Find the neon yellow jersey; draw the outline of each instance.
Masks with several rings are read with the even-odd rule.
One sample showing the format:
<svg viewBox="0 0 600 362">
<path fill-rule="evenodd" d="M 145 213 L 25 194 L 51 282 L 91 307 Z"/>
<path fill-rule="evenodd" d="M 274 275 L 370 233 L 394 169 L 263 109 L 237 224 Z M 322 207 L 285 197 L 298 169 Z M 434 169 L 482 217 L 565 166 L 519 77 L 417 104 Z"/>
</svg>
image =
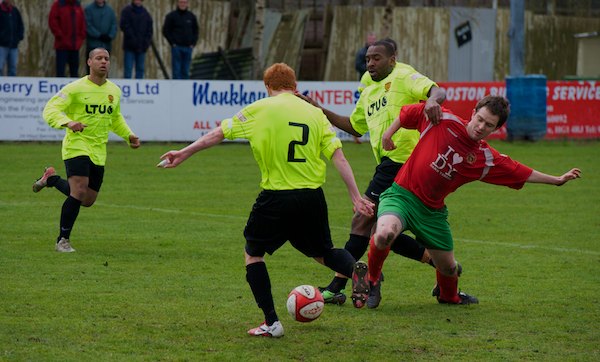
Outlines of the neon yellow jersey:
<svg viewBox="0 0 600 362">
<path fill-rule="evenodd" d="M 402 128 L 392 137 L 397 148 L 391 151 L 384 150 L 381 144 L 382 135 L 398 115 L 403 105 L 418 103 L 427 99 L 427 95 L 432 86 L 437 86 L 436 83 L 419 73 L 409 65 L 398 62 L 389 76 L 378 82 L 373 81 L 367 71 L 360 81 L 366 86 L 362 91 L 355 108 L 350 117 L 350 121 L 354 129 L 361 134 L 370 133 L 370 141 L 374 155 L 378 164 L 384 156 L 398 163 L 403 163 L 407 160 L 419 139 L 419 133 L 414 130 L 409 130 Z"/>
<path fill-rule="evenodd" d="M 129 144 L 129 136 L 132 132 L 122 115 L 120 109 L 121 89 L 109 80 L 100 86 L 91 81 L 85 76 L 65 86 L 49 100 L 43 111 L 43 118 L 51 127 L 59 129 L 65 128 L 66 132 L 62 145 L 62 156 L 63 160 L 79 156 L 89 156 L 93 163 L 100 166 L 104 166 L 106 161 L 106 145 L 108 141 L 109 130 L 125 139 Z M 74 132 L 66 128 L 66 124 L 72 121 L 80 122 L 88 126 L 81 132 Z"/>
<path fill-rule="evenodd" d="M 268 190 L 289 190 L 306 188 L 315 189 L 319 187 L 325 182 L 326 172 L 326 165 L 320 155 L 331 158 L 335 150 L 343 147 L 333 128 L 321 110 L 290 93 L 282 93 L 276 96 L 261 99 L 247 106 L 231 118 L 224 121 L 220 124 L 226 139 L 244 138 L 249 140 L 255 159 L 261 171 L 261 188 Z"/>
</svg>

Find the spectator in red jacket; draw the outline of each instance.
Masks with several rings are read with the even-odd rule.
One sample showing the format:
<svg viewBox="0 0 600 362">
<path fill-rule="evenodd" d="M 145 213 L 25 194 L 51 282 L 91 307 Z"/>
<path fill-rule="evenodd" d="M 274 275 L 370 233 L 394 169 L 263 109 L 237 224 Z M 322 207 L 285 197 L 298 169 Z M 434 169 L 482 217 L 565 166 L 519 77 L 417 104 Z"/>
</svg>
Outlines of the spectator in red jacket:
<svg viewBox="0 0 600 362">
<path fill-rule="evenodd" d="M 56 77 L 65 77 L 65 70 L 66 64 L 68 64 L 70 77 L 79 77 L 79 50 L 86 38 L 86 25 L 84 11 L 79 0 L 54 0 L 49 15 L 49 26 L 55 38 L 54 46 L 56 53 Z"/>
<path fill-rule="evenodd" d="M 14 5 L 12 0 L 0 0 L 0 76 L 4 75 L 5 63 L 7 67 L 7 76 L 16 76 L 16 72 L 18 60 L 18 43 L 24 39 L 24 24 L 20 12 Z"/>
</svg>

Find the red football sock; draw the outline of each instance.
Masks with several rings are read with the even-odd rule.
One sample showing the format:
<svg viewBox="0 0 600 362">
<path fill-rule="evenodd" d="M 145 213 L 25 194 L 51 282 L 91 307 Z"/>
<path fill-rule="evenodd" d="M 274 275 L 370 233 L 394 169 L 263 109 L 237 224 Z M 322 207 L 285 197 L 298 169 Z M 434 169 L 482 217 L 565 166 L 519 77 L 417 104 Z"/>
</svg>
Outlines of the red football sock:
<svg viewBox="0 0 600 362">
<path fill-rule="evenodd" d="M 368 265 L 369 275 L 368 277 L 370 282 L 374 283 L 379 280 L 384 262 L 388 255 L 390 251 L 389 247 L 383 250 L 379 250 L 375 245 L 374 241 L 374 237 L 371 237 L 369 244 L 368 261 Z"/>
<path fill-rule="evenodd" d="M 444 301 L 450 303 L 454 303 L 458 304 L 460 302 L 460 298 L 458 295 L 458 275 L 450 276 L 446 276 L 441 273 L 436 269 L 437 282 L 440 288 L 440 294 L 439 298 Z"/>
</svg>

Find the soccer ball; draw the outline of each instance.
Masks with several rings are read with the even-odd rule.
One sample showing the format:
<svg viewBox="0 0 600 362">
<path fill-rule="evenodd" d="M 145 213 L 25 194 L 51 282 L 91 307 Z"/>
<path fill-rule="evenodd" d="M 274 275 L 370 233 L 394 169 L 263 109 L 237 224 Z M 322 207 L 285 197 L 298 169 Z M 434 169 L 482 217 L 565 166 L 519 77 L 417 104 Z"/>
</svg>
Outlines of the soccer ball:
<svg viewBox="0 0 600 362">
<path fill-rule="evenodd" d="M 310 322 L 318 318 L 322 313 L 324 306 L 324 300 L 319 290 L 309 285 L 302 285 L 295 288 L 289 293 L 286 305 L 288 312 L 293 319 L 300 322 Z"/>
</svg>

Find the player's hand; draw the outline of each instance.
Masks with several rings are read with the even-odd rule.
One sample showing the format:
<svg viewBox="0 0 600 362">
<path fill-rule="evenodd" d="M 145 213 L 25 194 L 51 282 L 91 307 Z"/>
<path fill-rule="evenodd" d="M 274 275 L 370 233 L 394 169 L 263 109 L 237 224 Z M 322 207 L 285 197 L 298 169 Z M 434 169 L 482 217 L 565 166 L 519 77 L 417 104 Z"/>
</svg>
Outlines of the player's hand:
<svg viewBox="0 0 600 362">
<path fill-rule="evenodd" d="M 70 122 L 68 122 L 66 126 L 74 132 L 82 132 L 87 125 L 84 124 L 80 122 L 72 121 Z"/>
<path fill-rule="evenodd" d="M 181 151 L 171 150 L 164 154 L 160 157 L 161 161 L 157 166 L 158 167 L 168 168 L 172 168 L 176 167 L 189 157 L 187 154 Z M 161 162 L 166 161 L 167 162 Z"/>
<path fill-rule="evenodd" d="M 354 208 L 353 208 L 355 212 L 358 212 L 366 216 L 373 217 L 374 213 L 375 204 L 369 200 L 368 200 L 364 198 L 360 198 L 354 201 Z"/>
<path fill-rule="evenodd" d="M 425 115 L 430 122 L 434 125 L 435 125 L 439 124 L 442 118 L 442 109 L 439 103 L 436 101 L 432 99 L 428 99 L 425 104 L 424 111 Z"/>
<path fill-rule="evenodd" d="M 574 168 L 569 171 L 558 178 L 559 182 L 555 185 L 557 186 L 561 186 L 567 182 L 581 177 L 581 170 L 577 168 Z"/>
<path fill-rule="evenodd" d="M 129 134 L 129 139 L 130 147 L 134 149 L 135 149 L 139 148 L 141 144 L 139 139 L 140 138 L 133 134 L 131 134 L 130 136 Z"/>
<path fill-rule="evenodd" d="M 294 94 L 298 97 L 309 103 L 314 106 L 318 108 L 321 108 L 320 104 L 314 100 L 310 97 L 302 94 L 297 91 L 295 91 Z"/>
<path fill-rule="evenodd" d="M 396 146 L 393 141 L 392 138 L 393 133 L 388 129 L 389 130 L 386 130 L 382 136 L 382 140 L 381 140 L 384 150 L 389 151 L 396 149 Z"/>
</svg>

